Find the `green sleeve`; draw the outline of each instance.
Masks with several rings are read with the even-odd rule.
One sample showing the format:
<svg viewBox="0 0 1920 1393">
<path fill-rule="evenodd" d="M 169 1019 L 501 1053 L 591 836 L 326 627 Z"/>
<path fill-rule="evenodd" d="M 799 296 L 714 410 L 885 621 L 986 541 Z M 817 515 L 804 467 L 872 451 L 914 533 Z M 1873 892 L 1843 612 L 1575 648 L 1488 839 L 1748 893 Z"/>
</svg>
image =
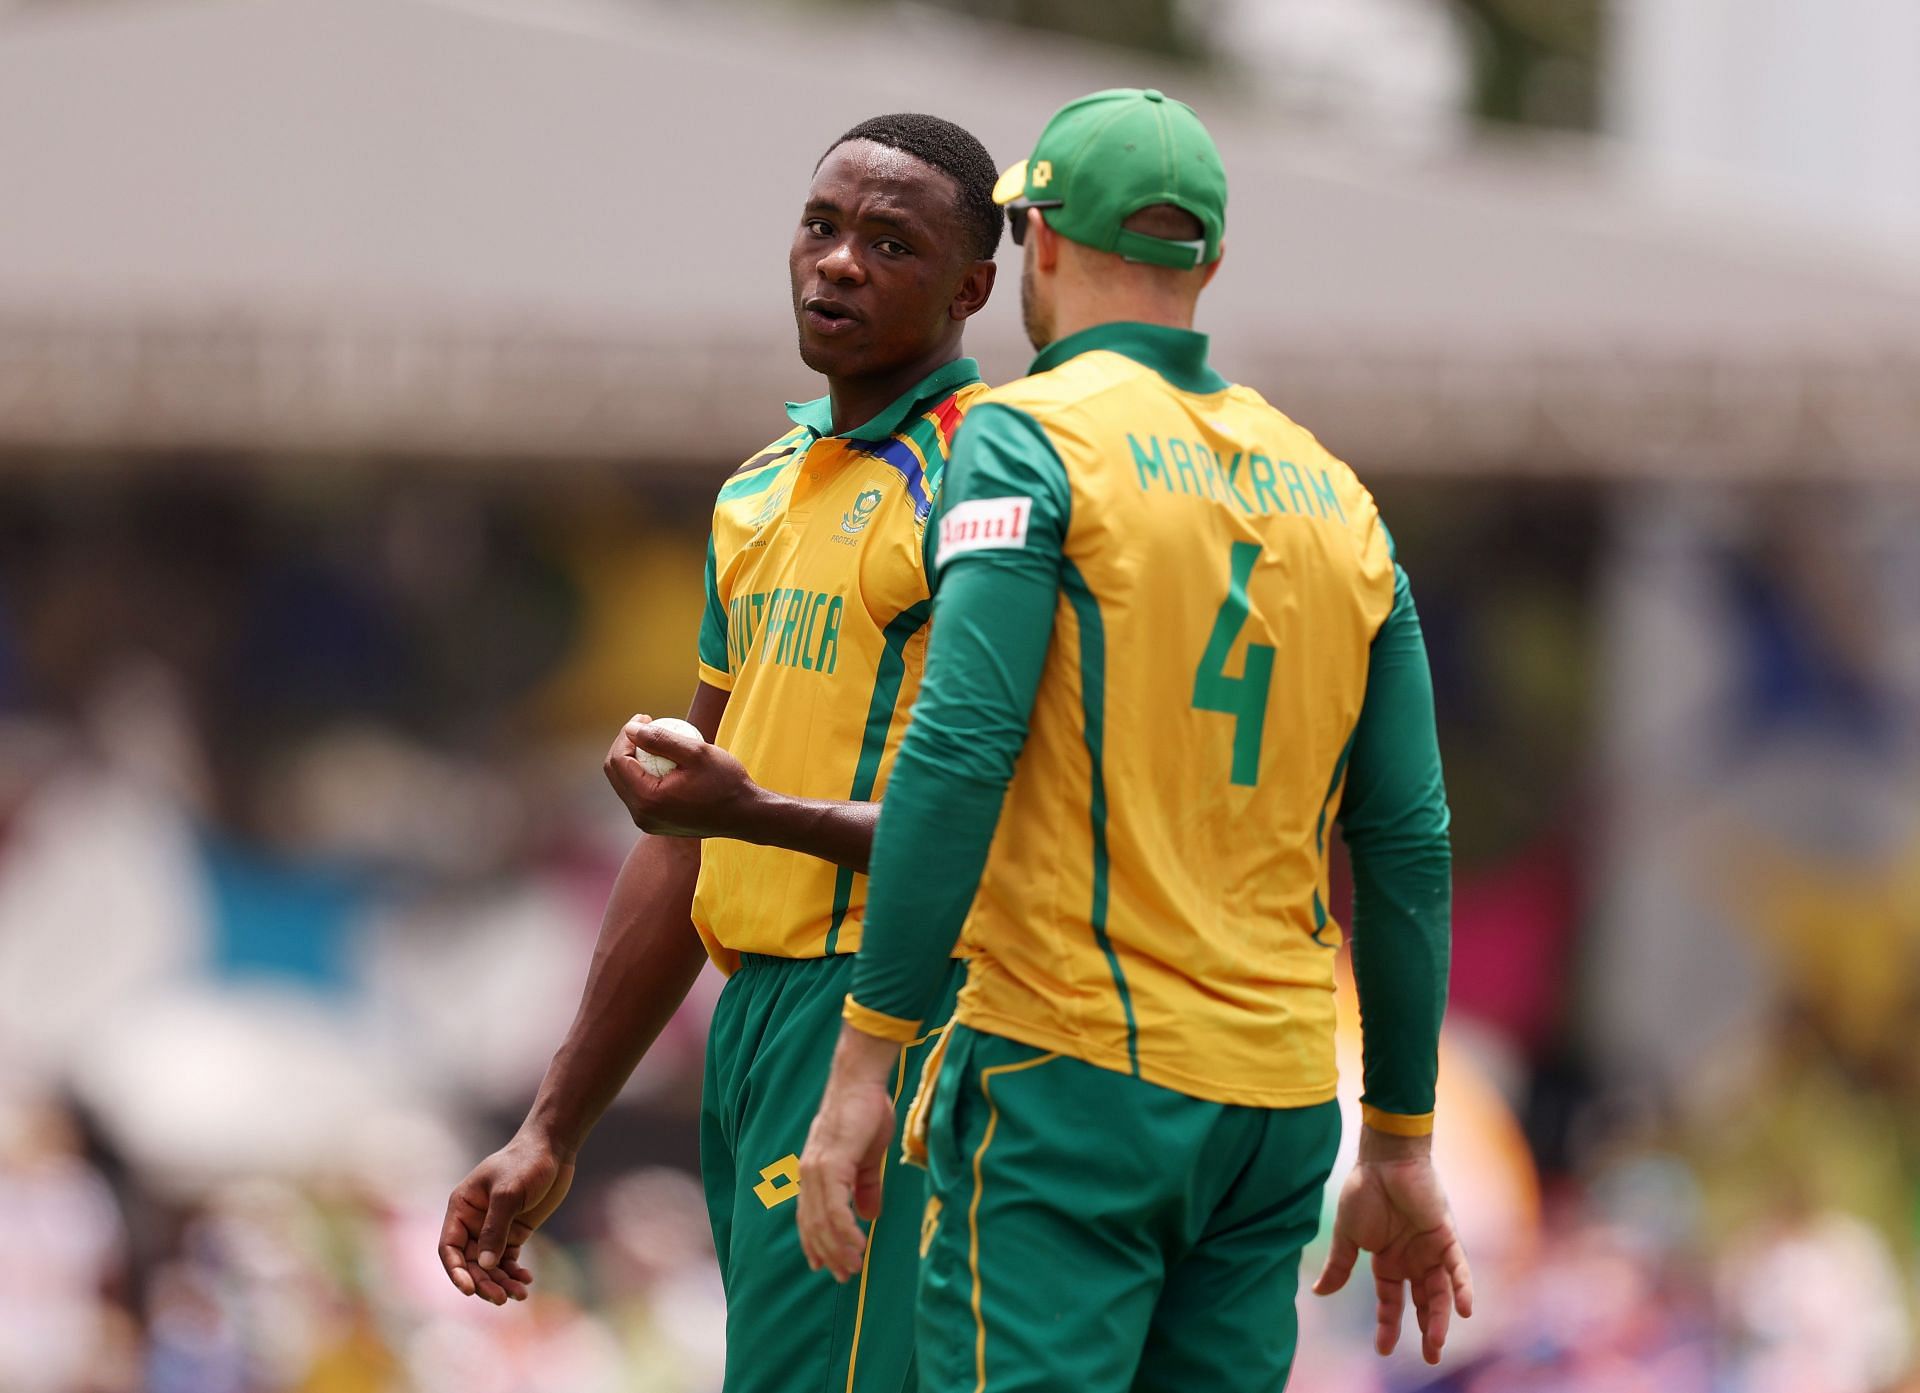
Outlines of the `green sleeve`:
<svg viewBox="0 0 1920 1393">
<path fill-rule="evenodd" d="M 1451 873 L 1449 818 L 1435 724 L 1432 682 L 1418 617 L 1406 575 L 1397 567 L 1393 609 L 1373 641 L 1365 699 L 1353 738 L 1340 819 L 1353 867 L 1352 958 L 1363 1020 L 1364 1105 L 1382 1113 L 1417 1119 L 1433 1112 L 1439 1034 L 1446 1001 L 1450 947 Z"/>
<path fill-rule="evenodd" d="M 931 631 L 923 683 L 886 790 L 873 848 L 866 918 L 851 996 L 861 1008 L 901 1021 L 923 1021 L 938 999 L 950 957 L 983 872 L 1005 793 L 1022 747 L 1051 636 L 1070 501 L 1065 470 L 1044 431 L 1030 418 L 1008 407 L 981 405 L 970 412 L 959 433 L 930 532 L 954 517 L 964 531 L 967 503 L 1025 502 L 1023 544 L 937 552 Z"/>
<path fill-rule="evenodd" d="M 715 542 L 710 532 L 707 548 L 704 576 L 705 603 L 697 644 L 699 663 L 719 673 L 728 673 L 730 669 L 726 607 L 717 590 Z"/>
</svg>

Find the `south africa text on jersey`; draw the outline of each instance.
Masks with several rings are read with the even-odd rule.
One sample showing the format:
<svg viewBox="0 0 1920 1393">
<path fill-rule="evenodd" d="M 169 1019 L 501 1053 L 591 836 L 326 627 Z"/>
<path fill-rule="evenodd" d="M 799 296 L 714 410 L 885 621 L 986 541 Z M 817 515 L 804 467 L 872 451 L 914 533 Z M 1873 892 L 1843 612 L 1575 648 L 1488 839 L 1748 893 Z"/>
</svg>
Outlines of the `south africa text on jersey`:
<svg viewBox="0 0 1920 1393">
<path fill-rule="evenodd" d="M 843 595 L 783 587 L 736 597 L 728 605 L 727 638 L 731 671 L 739 672 L 751 656 L 761 662 L 833 674 L 837 665 L 838 643 L 845 603 Z"/>
</svg>

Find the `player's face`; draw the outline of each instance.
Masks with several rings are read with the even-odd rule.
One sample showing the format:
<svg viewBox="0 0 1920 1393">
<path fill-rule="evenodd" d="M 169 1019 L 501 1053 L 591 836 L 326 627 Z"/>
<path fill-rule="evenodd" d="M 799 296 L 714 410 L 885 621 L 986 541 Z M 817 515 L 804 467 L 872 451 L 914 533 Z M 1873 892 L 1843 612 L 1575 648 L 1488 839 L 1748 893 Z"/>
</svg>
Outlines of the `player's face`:
<svg viewBox="0 0 1920 1393">
<path fill-rule="evenodd" d="M 864 139 L 835 147 L 816 171 L 788 259 L 801 358 L 810 368 L 836 379 L 879 376 L 927 356 L 979 306 L 971 283 L 979 279 L 955 215 L 959 192 L 950 177 L 908 154 Z"/>
</svg>

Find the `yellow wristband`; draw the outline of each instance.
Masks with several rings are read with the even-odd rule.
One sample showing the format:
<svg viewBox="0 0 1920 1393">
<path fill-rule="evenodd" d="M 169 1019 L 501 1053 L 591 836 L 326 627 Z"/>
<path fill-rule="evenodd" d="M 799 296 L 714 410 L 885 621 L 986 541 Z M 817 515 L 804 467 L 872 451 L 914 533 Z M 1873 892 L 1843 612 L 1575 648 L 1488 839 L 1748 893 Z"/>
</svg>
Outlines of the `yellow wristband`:
<svg viewBox="0 0 1920 1393">
<path fill-rule="evenodd" d="M 1383 1112 L 1369 1105 L 1362 1105 L 1363 1122 L 1375 1130 L 1393 1135 L 1413 1137 L 1431 1134 L 1434 1128 L 1434 1114 L 1430 1112 L 1419 1115 L 1406 1115 Z"/>
<path fill-rule="evenodd" d="M 919 1037 L 922 1022 L 893 1016 L 867 1008 L 859 1003 L 849 993 L 843 1007 L 843 1019 L 861 1033 L 907 1045 Z"/>
</svg>

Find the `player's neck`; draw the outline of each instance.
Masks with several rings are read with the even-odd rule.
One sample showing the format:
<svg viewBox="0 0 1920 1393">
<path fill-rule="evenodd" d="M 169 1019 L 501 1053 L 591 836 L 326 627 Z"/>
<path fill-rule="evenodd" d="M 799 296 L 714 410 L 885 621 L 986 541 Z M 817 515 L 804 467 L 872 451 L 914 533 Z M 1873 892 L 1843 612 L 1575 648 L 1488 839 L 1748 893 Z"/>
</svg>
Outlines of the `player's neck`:
<svg viewBox="0 0 1920 1393">
<path fill-rule="evenodd" d="M 898 398 L 932 373 L 963 356 L 961 339 L 957 336 L 950 341 L 930 349 L 920 356 L 882 374 L 852 378 L 828 378 L 833 432 L 838 434 L 865 424 L 895 402 Z"/>
<path fill-rule="evenodd" d="M 1092 252 L 1063 241 L 1063 254 L 1053 277 L 1052 298 L 1054 340 L 1100 326 L 1120 322 L 1145 324 L 1192 331 L 1198 294 L 1206 279 L 1126 261 L 1115 255 Z"/>
<path fill-rule="evenodd" d="M 1088 329 L 1119 322 L 1139 323 L 1186 330 L 1193 330 L 1195 305 L 1191 300 L 1143 296 L 1099 296 L 1070 302 L 1064 300 L 1056 306 L 1053 326 L 1055 342 Z"/>
</svg>

